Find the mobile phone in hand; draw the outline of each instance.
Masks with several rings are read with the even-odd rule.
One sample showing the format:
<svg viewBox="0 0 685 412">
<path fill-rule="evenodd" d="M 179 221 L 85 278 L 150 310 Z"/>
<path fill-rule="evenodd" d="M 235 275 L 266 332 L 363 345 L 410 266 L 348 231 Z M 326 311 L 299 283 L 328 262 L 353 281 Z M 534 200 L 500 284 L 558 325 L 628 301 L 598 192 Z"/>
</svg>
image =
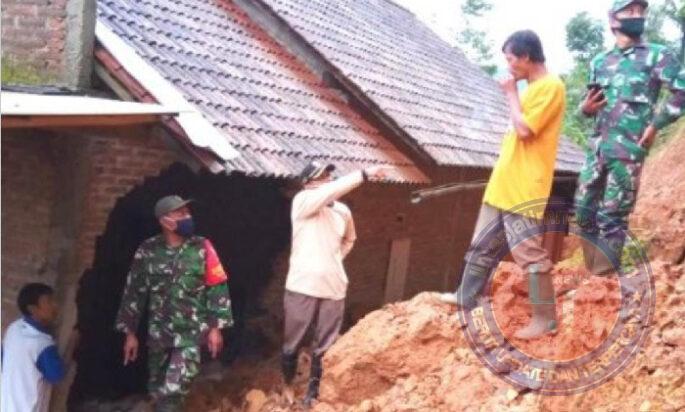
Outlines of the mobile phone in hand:
<svg viewBox="0 0 685 412">
<path fill-rule="evenodd" d="M 599 99 L 603 99 L 604 97 L 603 86 L 598 83 L 590 83 L 586 85 L 589 92 L 594 92 L 598 90 L 601 92 L 597 95 Z"/>
</svg>

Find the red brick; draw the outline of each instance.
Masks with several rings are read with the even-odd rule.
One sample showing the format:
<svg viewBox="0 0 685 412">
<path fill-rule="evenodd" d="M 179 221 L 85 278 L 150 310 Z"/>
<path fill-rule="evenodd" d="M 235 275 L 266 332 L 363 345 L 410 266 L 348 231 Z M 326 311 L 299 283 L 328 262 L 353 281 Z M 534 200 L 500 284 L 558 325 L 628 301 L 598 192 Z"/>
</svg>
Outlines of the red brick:
<svg viewBox="0 0 685 412">
<path fill-rule="evenodd" d="M 54 278 L 40 276 L 39 270 L 43 263 L 49 246 L 52 206 L 55 198 L 57 185 L 55 169 L 48 152 L 48 142 L 44 139 L 31 139 L 24 136 L 13 136 L 8 133 L 3 133 L 2 156 L 2 212 L 1 216 L 2 230 L 2 301 L 14 301 L 19 287 L 29 280 L 39 279 L 47 283 L 54 283 Z M 16 316 L 16 312 L 3 313 L 3 328 Z M 18 162 L 29 167 L 14 167 Z"/>
</svg>

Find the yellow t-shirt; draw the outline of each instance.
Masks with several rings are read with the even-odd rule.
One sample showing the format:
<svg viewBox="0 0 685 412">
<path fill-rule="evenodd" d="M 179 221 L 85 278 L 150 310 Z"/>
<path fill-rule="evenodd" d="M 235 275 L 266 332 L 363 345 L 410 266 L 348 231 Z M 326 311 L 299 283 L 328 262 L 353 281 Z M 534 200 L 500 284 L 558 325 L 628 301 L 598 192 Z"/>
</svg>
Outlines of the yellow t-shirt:
<svg viewBox="0 0 685 412">
<path fill-rule="evenodd" d="M 521 103 L 523 119 L 534 135 L 524 139 L 518 137 L 513 125 L 504 137 L 499 158 L 494 168 L 485 192 L 483 202 L 503 210 L 519 212 L 526 209 L 525 204 L 534 204 L 542 206 L 536 210 L 523 213 L 532 217 L 542 218 L 547 200 L 551 191 L 560 132 L 565 108 L 565 87 L 559 76 L 548 75 L 531 83 L 521 96 Z"/>
</svg>

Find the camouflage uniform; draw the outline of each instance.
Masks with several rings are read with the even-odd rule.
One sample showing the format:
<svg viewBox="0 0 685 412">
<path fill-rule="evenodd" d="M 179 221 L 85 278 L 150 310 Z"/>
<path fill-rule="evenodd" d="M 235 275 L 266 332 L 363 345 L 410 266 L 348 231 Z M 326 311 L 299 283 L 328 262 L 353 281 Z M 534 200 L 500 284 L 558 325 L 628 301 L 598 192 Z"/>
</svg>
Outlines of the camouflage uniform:
<svg viewBox="0 0 685 412">
<path fill-rule="evenodd" d="M 149 309 L 148 365 L 150 374 L 149 392 L 158 398 L 175 397 L 180 399 L 189 392 L 190 383 L 199 370 L 201 336 L 211 328 L 223 328 L 232 325 L 232 317 L 228 287 L 226 281 L 212 286 L 205 285 L 205 259 L 204 238 L 197 236 L 190 237 L 178 248 L 168 247 L 162 235 L 158 235 L 145 241 L 136 252 L 125 288 L 115 327 L 123 332 L 136 331 L 141 314 L 147 300 Z"/>
<path fill-rule="evenodd" d="M 637 143 L 650 123 L 660 129 L 678 119 L 685 110 L 685 74 L 676 56 L 664 46 L 640 42 L 624 50 L 617 48 L 599 55 L 591 62 L 590 81 L 601 86 L 607 101 L 606 105 L 596 116 L 594 134 L 589 138 L 586 160 L 580 174 L 576 197 L 577 221 L 585 236 L 601 245 L 615 264 L 619 262 L 624 243 L 628 217 L 635 204 L 640 174 L 647 150 Z M 672 94 L 655 116 L 655 106 L 662 86 L 668 87 Z"/>
</svg>

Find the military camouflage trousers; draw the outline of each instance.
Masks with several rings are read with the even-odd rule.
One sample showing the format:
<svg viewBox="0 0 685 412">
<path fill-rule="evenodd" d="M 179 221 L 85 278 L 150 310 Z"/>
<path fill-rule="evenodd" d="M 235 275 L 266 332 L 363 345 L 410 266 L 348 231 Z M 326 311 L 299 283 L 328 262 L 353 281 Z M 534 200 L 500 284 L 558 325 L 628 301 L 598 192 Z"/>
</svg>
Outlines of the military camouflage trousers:
<svg viewBox="0 0 685 412">
<path fill-rule="evenodd" d="M 577 223 L 586 239 L 595 242 L 608 256 L 615 264 L 619 264 L 628 229 L 628 218 L 635 206 L 643 160 L 635 160 L 606 159 L 600 154 L 590 152 L 580 173 L 575 201 Z"/>
<path fill-rule="evenodd" d="M 160 403 L 177 402 L 179 410 L 184 398 L 188 393 L 193 379 L 198 374 L 200 363 L 200 348 L 196 346 L 176 348 L 150 348 L 148 354 L 149 381 L 148 386 L 149 393 Z"/>
</svg>

